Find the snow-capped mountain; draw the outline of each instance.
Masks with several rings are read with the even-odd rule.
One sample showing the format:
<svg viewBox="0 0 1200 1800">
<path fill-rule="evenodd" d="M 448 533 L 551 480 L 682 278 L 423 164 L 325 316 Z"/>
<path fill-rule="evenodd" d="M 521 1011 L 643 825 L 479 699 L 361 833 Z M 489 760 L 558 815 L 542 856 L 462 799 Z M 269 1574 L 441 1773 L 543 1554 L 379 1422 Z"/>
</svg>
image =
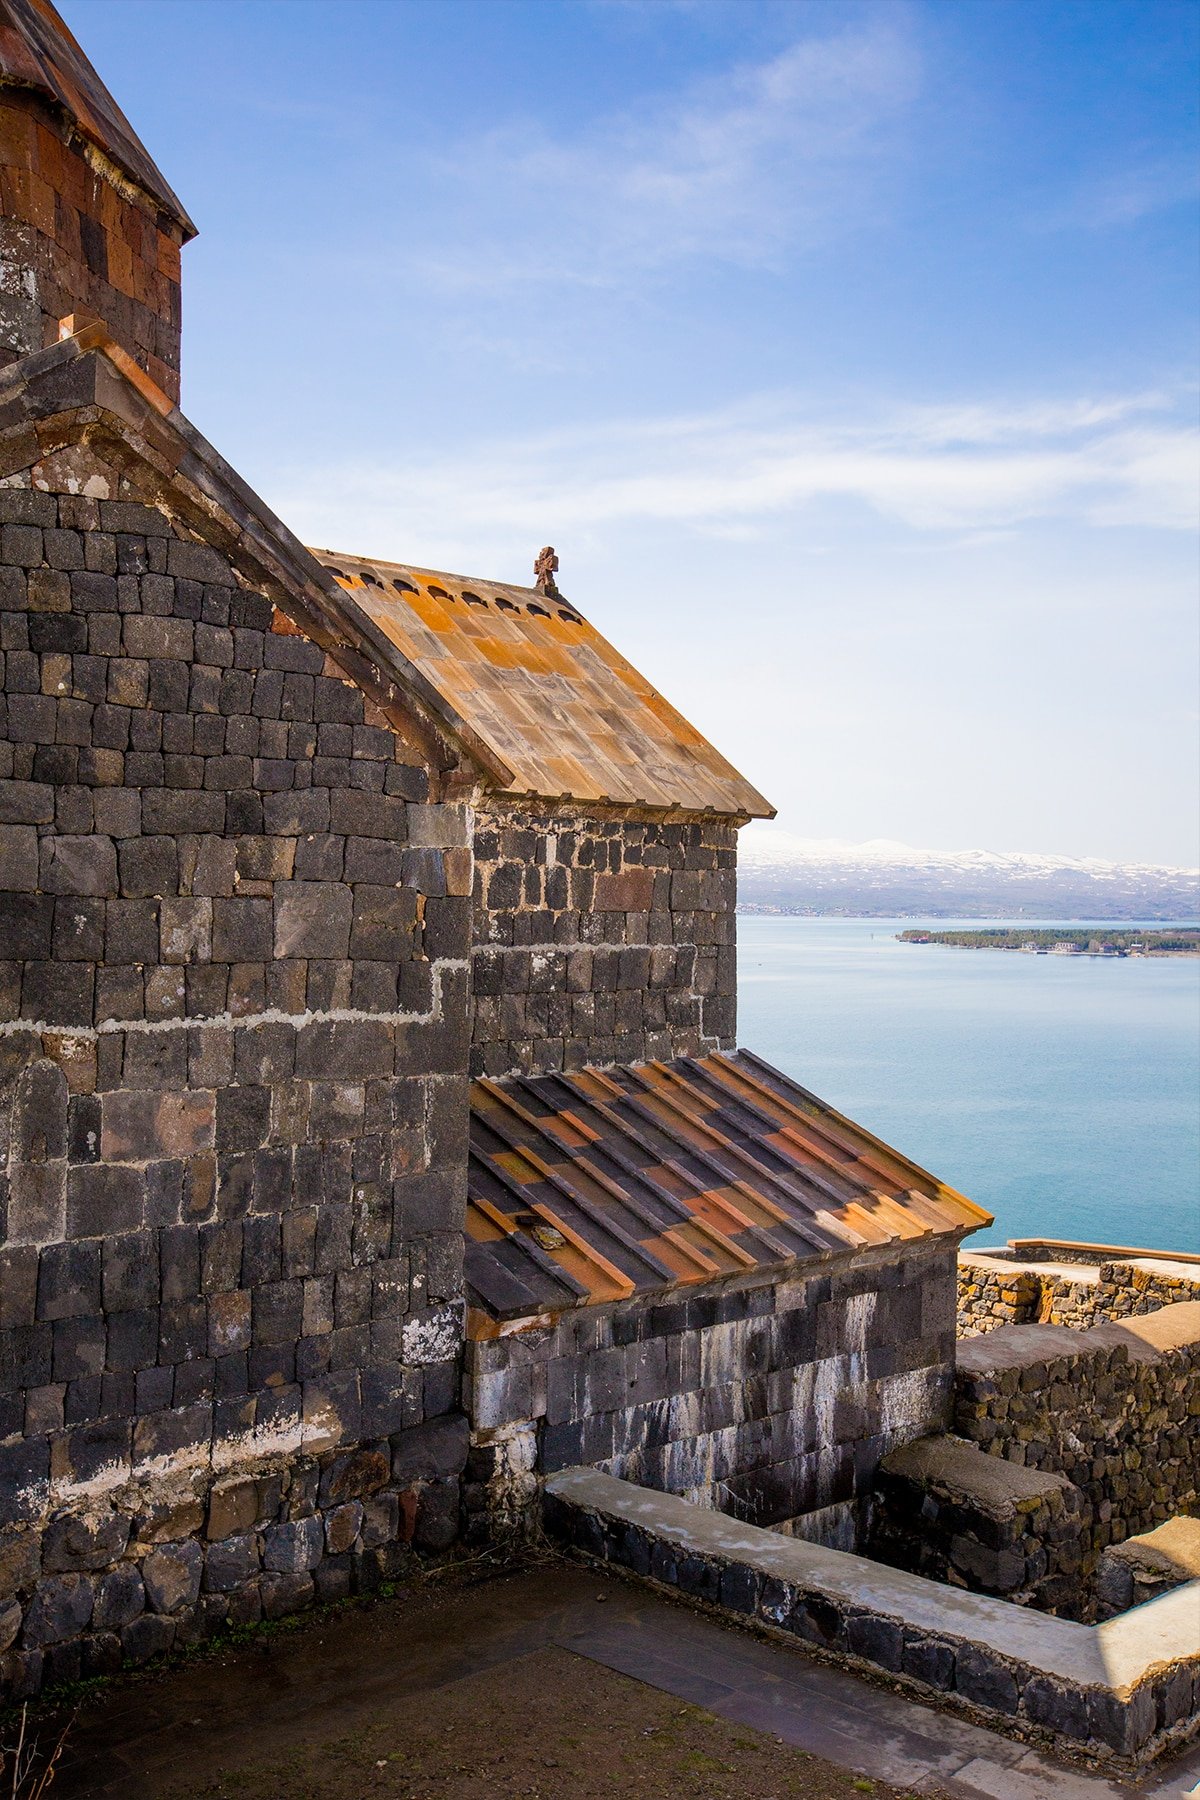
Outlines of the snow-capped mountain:
<svg viewBox="0 0 1200 1800">
<path fill-rule="evenodd" d="M 883 838 L 856 845 L 836 839 L 807 839 L 768 825 L 752 825 L 743 830 L 739 850 L 739 901 L 744 910 L 877 916 L 1182 919 L 1200 914 L 1200 870 L 1016 852 L 1000 853 L 983 850 L 932 852 Z"/>
</svg>

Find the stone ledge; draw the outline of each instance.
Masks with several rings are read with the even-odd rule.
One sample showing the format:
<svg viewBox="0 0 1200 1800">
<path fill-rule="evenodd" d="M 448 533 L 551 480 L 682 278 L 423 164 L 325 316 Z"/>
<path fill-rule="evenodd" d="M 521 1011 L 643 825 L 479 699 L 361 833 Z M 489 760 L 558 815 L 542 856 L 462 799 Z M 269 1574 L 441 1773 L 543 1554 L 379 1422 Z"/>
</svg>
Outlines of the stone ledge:
<svg viewBox="0 0 1200 1800">
<path fill-rule="evenodd" d="M 547 1527 L 583 1550 L 743 1615 L 789 1630 L 810 1643 L 985 1710 L 1004 1728 L 1036 1727 L 1066 1748 L 1132 1767 L 1184 1742 L 1200 1725 L 1200 1584 L 1191 1583 L 1103 1625 L 1087 1626 L 1030 1612 L 987 1597 L 941 1587 L 930 1580 L 703 1511 L 679 1499 L 578 1467 L 551 1477 L 546 1484 Z"/>
<path fill-rule="evenodd" d="M 1142 1316 L 1102 1323 L 1083 1330 L 1062 1326 L 1035 1324 L 1008 1324 L 984 1335 L 960 1341 L 956 1361 L 961 1374 L 970 1376 L 993 1375 L 1004 1370 L 1021 1369 L 1096 1352 L 1124 1349 L 1128 1361 L 1151 1361 L 1172 1351 L 1200 1344 L 1200 1301 L 1183 1301 Z"/>
<path fill-rule="evenodd" d="M 944 1497 L 965 1500 L 996 1519 L 1008 1520 L 1027 1507 L 1057 1500 L 1072 1486 L 1063 1474 L 1041 1471 L 991 1456 L 971 1442 L 948 1434 L 915 1439 L 888 1454 L 881 1465 L 885 1473 L 916 1483 L 927 1484 Z"/>
<path fill-rule="evenodd" d="M 1110 1618 L 1190 1582 L 1200 1586 L 1200 1519 L 1178 1515 L 1153 1529 L 1106 1548 L 1100 1559 L 1097 1576 L 1097 1593 L 1101 1618 Z"/>
</svg>

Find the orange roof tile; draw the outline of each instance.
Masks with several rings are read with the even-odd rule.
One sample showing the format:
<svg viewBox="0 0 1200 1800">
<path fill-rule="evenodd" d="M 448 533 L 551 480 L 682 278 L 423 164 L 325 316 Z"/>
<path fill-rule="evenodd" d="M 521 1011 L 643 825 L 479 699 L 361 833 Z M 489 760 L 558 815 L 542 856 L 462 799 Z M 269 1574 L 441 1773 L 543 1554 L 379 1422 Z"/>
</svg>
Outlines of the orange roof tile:
<svg viewBox="0 0 1200 1800">
<path fill-rule="evenodd" d="M 413 568 L 406 565 L 316 549 L 317 558 L 511 772 L 511 781 L 498 790 L 513 795 L 745 817 L 773 817 L 771 805 L 567 601 L 548 598 L 535 589 Z"/>
<path fill-rule="evenodd" d="M 991 1221 L 989 1214 L 747 1051 L 477 1082 L 472 1085 L 466 1266 L 473 1302 L 496 1318 L 517 1318 L 741 1273 L 830 1257 L 876 1245 L 941 1238 L 948 1243 Z"/>
</svg>

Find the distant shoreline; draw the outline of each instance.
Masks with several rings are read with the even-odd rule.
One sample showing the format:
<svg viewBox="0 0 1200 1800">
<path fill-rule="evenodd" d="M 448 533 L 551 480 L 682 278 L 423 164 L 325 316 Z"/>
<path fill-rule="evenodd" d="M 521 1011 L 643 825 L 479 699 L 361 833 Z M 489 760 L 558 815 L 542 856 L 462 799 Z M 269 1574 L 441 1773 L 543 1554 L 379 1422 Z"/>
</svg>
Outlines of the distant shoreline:
<svg viewBox="0 0 1200 1800">
<path fill-rule="evenodd" d="M 1058 928 L 1025 928 L 1018 923 L 1011 928 L 935 930 L 915 928 L 896 933 L 899 942 L 914 944 L 931 944 L 972 949 L 987 949 L 1029 954 L 1085 956 L 1100 958 L 1200 956 L 1200 928 L 1145 927 L 1065 926 Z"/>
<path fill-rule="evenodd" d="M 985 910 L 968 906 L 954 908 L 929 906 L 917 908 L 903 906 L 862 908 L 851 907 L 791 906 L 746 901 L 737 903 L 737 915 L 752 917 L 845 920 L 955 920 L 973 917 L 1010 922 L 1015 930 L 1026 920 L 1046 920 L 1056 915 L 1048 911 L 1010 913 L 999 907 Z M 1060 915 L 1062 928 L 1066 930 L 1083 925 L 1125 930 L 1141 924 L 1148 930 L 1191 928 L 1196 913 L 1156 914 L 1149 908 L 1142 911 L 1103 916 L 1098 913 Z"/>
</svg>

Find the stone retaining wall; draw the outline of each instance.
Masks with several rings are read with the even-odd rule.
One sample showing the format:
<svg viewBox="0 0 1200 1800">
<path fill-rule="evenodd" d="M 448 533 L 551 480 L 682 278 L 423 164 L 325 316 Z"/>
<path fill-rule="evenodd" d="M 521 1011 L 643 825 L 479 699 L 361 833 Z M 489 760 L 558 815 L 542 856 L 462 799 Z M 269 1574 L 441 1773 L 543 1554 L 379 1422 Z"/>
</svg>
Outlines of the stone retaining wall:
<svg viewBox="0 0 1200 1800">
<path fill-rule="evenodd" d="M 983 1714 L 988 1723 L 1129 1769 L 1185 1742 L 1200 1726 L 1200 1583 L 1178 1590 L 1108 1623 L 1089 1627 L 959 1591 L 831 1549 L 782 1537 L 582 1468 L 550 1478 L 546 1494 L 546 1527 L 578 1550 L 673 1587 L 736 1618 L 780 1631 L 834 1658 L 865 1665 L 945 1703 Z"/>
<path fill-rule="evenodd" d="M 1078 1571 L 1062 1564 L 1063 1584 L 1089 1588 L 1103 1549 L 1197 1507 L 1200 1476 L 1200 1302 L 1187 1302 L 1118 1324 L 1112 1322 L 1079 1332 L 1051 1326 L 1008 1326 L 959 1345 L 955 1416 L 955 1432 L 990 1454 L 1031 1469 L 1064 1476 L 1080 1494 Z"/>
<path fill-rule="evenodd" d="M 447 1417 L 347 1452 L 316 1457 L 275 1455 L 213 1480 L 206 1471 L 174 1478 L 158 1470 L 105 1496 L 103 1503 L 53 1512 L 45 1526 L 17 1525 L 0 1530 L 0 1678 L 7 1699 L 30 1698 L 42 1689 L 102 1674 L 208 1638 L 229 1627 L 284 1616 L 314 1601 L 337 1600 L 399 1578 L 425 1554 L 447 1551 L 459 1534 L 459 1478 L 466 1454 L 466 1421 Z"/>
<path fill-rule="evenodd" d="M 985 1255 L 976 1251 L 960 1252 L 958 1274 L 958 1333 L 967 1338 L 1008 1324 L 1043 1323 L 1083 1328 L 1103 1321 L 1143 1315 L 1170 1304 L 1200 1298 L 1200 1265 L 1193 1280 L 1181 1273 L 1169 1273 L 1110 1256 L 1074 1276 L 1055 1266 L 1039 1268 L 1034 1260 L 1018 1260 L 1014 1251 L 1013 1257 Z"/>
<path fill-rule="evenodd" d="M 1081 1586 L 1083 1497 L 1064 1475 L 1024 1467 L 987 1454 L 961 1439 L 948 1435 L 917 1440 L 890 1453 L 881 1466 L 872 1498 L 869 1553 L 887 1563 L 957 1586 L 1071 1617 L 1086 1617 L 1088 1595 Z"/>
</svg>

